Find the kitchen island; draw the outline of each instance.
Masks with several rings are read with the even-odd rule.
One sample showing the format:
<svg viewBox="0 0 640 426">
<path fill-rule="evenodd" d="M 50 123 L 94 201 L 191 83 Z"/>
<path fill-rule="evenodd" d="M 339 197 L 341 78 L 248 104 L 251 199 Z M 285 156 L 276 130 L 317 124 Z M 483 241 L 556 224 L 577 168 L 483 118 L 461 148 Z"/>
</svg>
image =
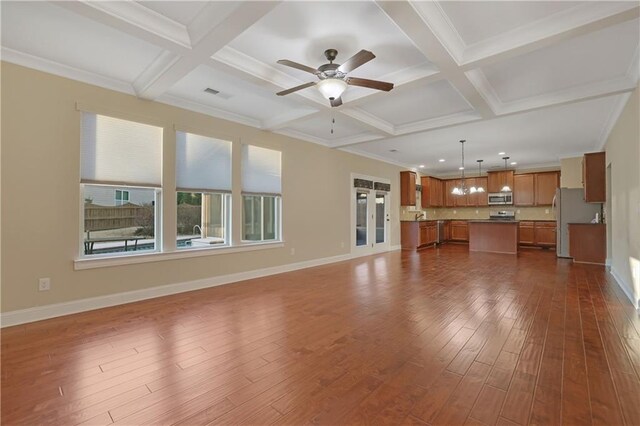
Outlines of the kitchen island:
<svg viewBox="0 0 640 426">
<path fill-rule="evenodd" d="M 514 254 L 518 254 L 519 236 L 519 226 L 518 221 L 512 220 L 472 220 L 468 221 L 469 247 L 469 251 L 479 251 L 497 253 Z"/>
</svg>

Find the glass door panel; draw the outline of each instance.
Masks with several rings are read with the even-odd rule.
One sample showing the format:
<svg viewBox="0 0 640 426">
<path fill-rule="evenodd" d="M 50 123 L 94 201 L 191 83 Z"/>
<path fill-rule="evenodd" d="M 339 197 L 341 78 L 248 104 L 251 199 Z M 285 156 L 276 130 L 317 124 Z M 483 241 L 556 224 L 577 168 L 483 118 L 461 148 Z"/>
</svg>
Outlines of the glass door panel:
<svg viewBox="0 0 640 426">
<path fill-rule="evenodd" d="M 386 224 L 387 220 L 386 205 L 386 195 L 381 193 L 377 193 L 375 197 L 375 242 L 378 244 L 386 242 Z"/>
<path fill-rule="evenodd" d="M 367 245 L 368 227 L 368 191 L 356 191 L 356 246 L 363 246 Z"/>
</svg>

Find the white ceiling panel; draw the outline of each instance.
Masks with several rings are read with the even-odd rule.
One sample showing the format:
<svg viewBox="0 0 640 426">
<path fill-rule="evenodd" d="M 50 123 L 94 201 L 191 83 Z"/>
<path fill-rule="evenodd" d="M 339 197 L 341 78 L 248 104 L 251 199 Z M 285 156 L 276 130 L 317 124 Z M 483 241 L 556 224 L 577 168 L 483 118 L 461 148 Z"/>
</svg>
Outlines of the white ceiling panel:
<svg viewBox="0 0 640 426">
<path fill-rule="evenodd" d="M 476 159 L 484 159 L 483 168 L 503 165 L 499 152 L 504 152 L 521 167 L 544 164 L 548 165 L 559 164 L 559 158 L 577 155 L 582 152 L 596 150 L 604 129 L 621 95 L 548 108 L 515 115 L 463 124 L 453 127 L 434 130 L 420 135 L 411 135 L 374 141 L 352 147 L 355 151 L 391 158 L 395 161 L 416 167 L 421 164 L 425 165 L 428 172 L 439 174 L 455 173 L 460 165 L 460 139 L 466 139 L 465 149 L 466 169 L 474 172 L 477 168 Z M 397 153 L 390 153 L 391 149 L 397 149 Z M 438 159 L 445 159 L 445 163 L 440 163 Z"/>
<path fill-rule="evenodd" d="M 508 102 L 545 94 L 589 84 L 593 84 L 622 77 L 627 73 L 630 67 L 638 67 L 638 63 L 632 63 L 640 38 L 640 28 L 637 19 L 568 40 L 562 43 L 541 49 L 481 68 L 484 75 L 501 101 Z"/>
<path fill-rule="evenodd" d="M 579 5 L 584 2 L 562 1 L 444 1 L 439 3 L 464 43 L 469 46 L 518 28 L 529 25 L 560 12 L 570 9 Z"/>
<path fill-rule="evenodd" d="M 422 65 L 429 68 L 434 68 L 388 17 L 372 2 L 344 2 L 284 2 L 246 31 L 230 43 L 230 47 L 293 76 L 298 79 L 316 78 L 304 72 L 277 64 L 278 59 L 288 59 L 315 68 L 327 62 L 323 53 L 326 49 L 333 48 L 338 50 L 337 63 L 341 63 L 362 49 L 371 50 L 377 57 L 354 71 L 351 75 L 366 78 L 381 78 L 385 75 L 395 73 L 402 69 Z"/>
<path fill-rule="evenodd" d="M 203 65 L 197 68 L 180 81 L 169 90 L 168 94 L 174 96 L 258 120 L 265 120 L 286 114 L 293 110 L 314 112 L 314 109 L 298 105 L 290 98 L 277 97 L 270 91 L 257 85 L 250 83 Z M 203 91 L 208 88 L 218 90 L 221 94 L 215 95 Z"/>
<path fill-rule="evenodd" d="M 314 138 L 319 138 L 328 141 L 333 141 L 365 134 L 370 134 L 377 137 L 374 133 L 354 120 L 341 114 L 332 113 L 330 110 L 325 110 L 306 119 L 300 120 L 284 129 L 288 129 L 308 135 Z M 333 126 L 334 133 L 330 133 Z M 334 118 L 336 123 L 331 123 Z"/>
<path fill-rule="evenodd" d="M 380 96 L 360 108 L 396 126 L 449 115 L 462 112 L 470 111 L 472 108 L 447 80 L 442 80 L 418 87 L 404 88 L 400 86 L 392 96 Z"/>
<path fill-rule="evenodd" d="M 161 49 L 150 44 L 46 2 L 12 2 L 2 1 L 2 46 L 31 55 L 86 71 L 128 82 L 132 82 L 160 53 Z"/>
<path fill-rule="evenodd" d="M 205 1 L 138 1 L 141 5 L 185 26 L 190 24 L 208 3 Z"/>
</svg>

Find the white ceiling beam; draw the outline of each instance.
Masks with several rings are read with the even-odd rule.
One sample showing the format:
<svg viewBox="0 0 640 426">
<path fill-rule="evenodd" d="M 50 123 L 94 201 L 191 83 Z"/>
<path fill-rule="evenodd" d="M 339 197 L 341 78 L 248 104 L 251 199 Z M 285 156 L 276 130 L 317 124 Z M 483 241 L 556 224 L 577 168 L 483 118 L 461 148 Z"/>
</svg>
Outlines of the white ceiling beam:
<svg viewBox="0 0 640 426">
<path fill-rule="evenodd" d="M 409 2 L 377 1 L 378 5 L 387 15 L 405 34 L 422 53 L 439 69 L 442 76 L 448 80 L 482 118 L 490 118 L 496 116 L 483 97 L 469 80 L 452 55 L 442 43 L 415 7 Z"/>
<path fill-rule="evenodd" d="M 518 28 L 501 35 L 465 48 L 463 54 L 462 69 L 469 70 L 481 67 L 517 56 L 573 38 L 593 32 L 631 20 L 636 19 L 640 16 L 640 5 L 636 2 L 588 2 L 562 12 L 523 28 Z"/>
</svg>

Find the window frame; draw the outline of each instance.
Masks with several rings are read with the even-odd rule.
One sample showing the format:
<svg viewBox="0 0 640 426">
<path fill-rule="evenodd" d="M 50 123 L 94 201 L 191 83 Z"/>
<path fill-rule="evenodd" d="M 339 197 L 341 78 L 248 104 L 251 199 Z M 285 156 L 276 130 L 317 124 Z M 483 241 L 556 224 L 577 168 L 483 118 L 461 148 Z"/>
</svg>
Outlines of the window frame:
<svg viewBox="0 0 640 426">
<path fill-rule="evenodd" d="M 198 193 L 203 195 L 207 194 L 212 195 L 222 195 L 222 227 L 224 231 L 224 243 L 220 244 L 213 244 L 209 246 L 193 246 L 177 247 L 177 229 L 178 225 L 177 220 L 177 213 L 175 226 L 176 232 L 176 252 L 185 252 L 195 250 L 217 250 L 225 248 L 233 247 L 232 240 L 232 194 L 227 192 L 217 191 L 205 191 L 207 192 L 195 191 L 191 192 L 185 191 L 176 191 L 176 199 L 178 193 Z M 200 224 L 201 232 L 201 238 L 202 236 L 202 226 Z M 176 210 L 178 205 L 176 202 Z M 202 215 L 201 217 L 201 223 L 202 225 Z"/>
<path fill-rule="evenodd" d="M 265 194 L 243 193 L 242 196 L 242 215 L 241 238 L 241 244 L 245 245 L 260 244 L 278 242 L 282 242 L 282 216 L 281 211 L 282 199 L 282 195 L 278 194 Z M 245 207 L 245 197 L 260 197 L 261 206 L 260 207 L 260 233 L 261 239 L 257 240 L 249 240 L 245 239 L 246 212 Z M 274 198 L 274 215 L 275 239 L 265 239 L 264 212 L 264 197 Z"/>
<path fill-rule="evenodd" d="M 76 261 L 96 260 L 100 259 L 121 258 L 144 255 L 151 255 L 163 253 L 163 232 L 162 225 L 163 221 L 162 214 L 162 188 L 146 186 L 120 185 L 97 183 L 80 183 L 79 186 L 80 201 L 79 212 L 80 221 L 79 222 L 78 255 Z M 154 200 L 153 204 L 154 210 L 154 250 L 132 250 L 120 252 L 89 254 L 85 254 L 85 231 L 84 227 L 85 223 L 85 187 L 89 186 L 123 188 L 150 190 L 154 191 Z"/>
</svg>

